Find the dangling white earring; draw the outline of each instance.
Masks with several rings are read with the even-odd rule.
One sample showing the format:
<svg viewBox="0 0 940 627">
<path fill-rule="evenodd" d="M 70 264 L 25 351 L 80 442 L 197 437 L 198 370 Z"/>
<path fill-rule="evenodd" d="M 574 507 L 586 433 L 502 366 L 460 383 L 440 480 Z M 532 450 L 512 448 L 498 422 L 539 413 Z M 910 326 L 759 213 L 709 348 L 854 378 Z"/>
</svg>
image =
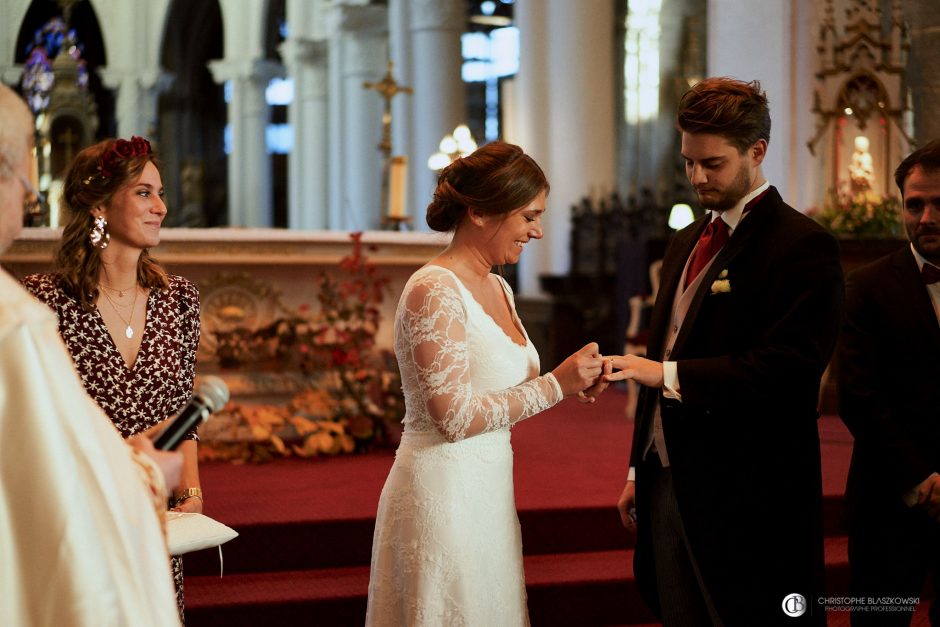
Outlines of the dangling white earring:
<svg viewBox="0 0 940 627">
<path fill-rule="evenodd" d="M 103 215 L 94 217 L 92 227 L 89 234 L 89 240 L 92 246 L 96 247 L 103 250 L 109 245 L 110 235 L 107 230 L 107 222 Z"/>
</svg>

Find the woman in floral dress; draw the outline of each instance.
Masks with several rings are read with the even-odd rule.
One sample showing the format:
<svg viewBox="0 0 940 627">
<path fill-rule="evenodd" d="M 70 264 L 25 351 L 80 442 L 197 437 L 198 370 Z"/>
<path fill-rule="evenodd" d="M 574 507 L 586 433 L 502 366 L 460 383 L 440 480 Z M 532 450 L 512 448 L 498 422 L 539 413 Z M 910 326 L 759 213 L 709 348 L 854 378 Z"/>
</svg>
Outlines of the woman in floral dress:
<svg viewBox="0 0 940 627">
<path fill-rule="evenodd" d="M 56 253 L 56 273 L 28 276 L 23 284 L 57 313 L 61 335 L 72 356 L 87 392 L 102 408 L 125 438 L 147 429 L 176 414 L 192 395 L 196 351 L 199 339 L 199 295 L 194 285 L 182 277 L 168 275 L 149 255 L 147 249 L 159 244 L 161 224 L 166 214 L 161 178 L 149 142 L 137 136 L 129 140 L 106 140 L 80 151 L 67 173 L 63 190 L 64 232 Z M 178 511 L 201 512 L 202 502 L 197 463 L 195 431 L 178 447 L 184 457 L 183 476 L 169 507 Z M 181 621 L 183 617 L 183 585 L 182 558 L 173 557 L 173 569 Z"/>
</svg>

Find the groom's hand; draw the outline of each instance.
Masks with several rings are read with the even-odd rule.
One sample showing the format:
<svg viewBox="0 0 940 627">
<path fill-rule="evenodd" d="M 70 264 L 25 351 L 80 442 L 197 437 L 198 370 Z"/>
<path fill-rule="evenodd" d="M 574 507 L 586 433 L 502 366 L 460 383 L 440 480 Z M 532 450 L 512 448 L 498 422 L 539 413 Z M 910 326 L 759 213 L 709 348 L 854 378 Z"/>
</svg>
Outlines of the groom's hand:
<svg viewBox="0 0 940 627">
<path fill-rule="evenodd" d="M 648 387 L 659 388 L 663 386 L 663 363 L 632 355 L 610 357 L 613 368 L 617 371 L 603 377 L 609 382 L 624 380 L 631 380 Z"/>
<path fill-rule="evenodd" d="M 618 501 L 617 508 L 620 514 L 621 520 L 625 528 L 632 532 L 636 532 L 635 487 L 635 481 L 628 480 Z"/>
</svg>

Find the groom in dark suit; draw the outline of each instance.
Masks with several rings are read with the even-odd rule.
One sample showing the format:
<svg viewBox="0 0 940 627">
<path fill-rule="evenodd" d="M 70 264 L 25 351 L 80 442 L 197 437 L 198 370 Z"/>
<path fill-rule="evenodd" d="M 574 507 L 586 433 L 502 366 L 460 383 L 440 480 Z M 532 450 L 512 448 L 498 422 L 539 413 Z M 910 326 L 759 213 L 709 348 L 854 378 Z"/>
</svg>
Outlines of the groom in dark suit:
<svg viewBox="0 0 940 627">
<path fill-rule="evenodd" d="M 824 577 L 817 400 L 821 376 L 834 348 L 843 306 L 843 281 L 836 240 L 816 223 L 788 206 L 761 173 L 770 135 L 769 107 L 759 83 L 712 77 L 697 84 L 681 98 L 677 120 L 687 175 L 707 215 L 676 234 L 665 251 L 660 290 L 652 315 L 647 359 L 631 355 L 611 358 L 616 372 L 606 376 L 608 380 L 632 379 L 641 384 L 631 455 L 631 473 L 618 504 L 624 524 L 638 533 L 633 570 L 645 599 L 666 625 L 776 625 L 825 624 L 825 610 L 818 604 Z"/>
<path fill-rule="evenodd" d="M 842 418 L 854 435 L 855 442 L 846 493 L 849 507 L 849 556 L 851 572 L 850 595 L 876 601 L 857 608 L 852 615 L 852 625 L 909 625 L 910 611 L 892 611 L 883 606 L 903 604 L 879 602 L 883 597 L 918 598 L 931 571 L 933 580 L 932 624 L 940 625 L 940 454 L 940 266 L 940 140 L 935 140 L 906 158 L 894 174 L 903 199 L 902 216 L 911 244 L 850 274 L 846 286 L 846 317 L 839 347 L 839 387 Z"/>
</svg>

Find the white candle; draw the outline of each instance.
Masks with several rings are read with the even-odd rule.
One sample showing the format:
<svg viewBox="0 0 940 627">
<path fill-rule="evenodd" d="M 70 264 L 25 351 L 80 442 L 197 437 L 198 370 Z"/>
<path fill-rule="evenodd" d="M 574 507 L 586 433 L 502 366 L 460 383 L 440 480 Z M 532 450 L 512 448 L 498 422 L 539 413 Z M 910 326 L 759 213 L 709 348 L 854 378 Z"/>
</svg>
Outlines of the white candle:
<svg viewBox="0 0 940 627">
<path fill-rule="evenodd" d="M 391 158 L 389 173 L 389 205 L 388 216 L 391 218 L 406 218 L 406 213 L 405 209 L 407 185 L 407 162 L 408 160 L 406 156 L 396 156 Z"/>
</svg>

